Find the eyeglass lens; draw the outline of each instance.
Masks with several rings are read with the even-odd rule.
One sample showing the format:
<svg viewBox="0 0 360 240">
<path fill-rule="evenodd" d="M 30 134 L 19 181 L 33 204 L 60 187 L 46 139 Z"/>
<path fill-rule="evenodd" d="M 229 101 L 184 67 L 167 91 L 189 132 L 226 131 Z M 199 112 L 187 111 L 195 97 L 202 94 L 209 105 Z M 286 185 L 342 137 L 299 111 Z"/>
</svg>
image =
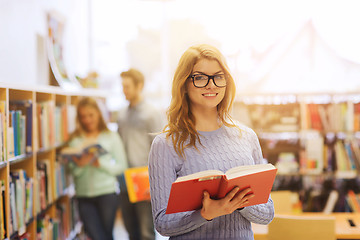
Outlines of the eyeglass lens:
<svg viewBox="0 0 360 240">
<path fill-rule="evenodd" d="M 197 74 L 192 76 L 194 86 L 197 87 L 206 87 L 209 83 L 212 78 L 214 84 L 218 87 L 225 87 L 226 85 L 226 79 L 224 74 L 220 74 L 211 76 L 203 74 Z"/>
</svg>

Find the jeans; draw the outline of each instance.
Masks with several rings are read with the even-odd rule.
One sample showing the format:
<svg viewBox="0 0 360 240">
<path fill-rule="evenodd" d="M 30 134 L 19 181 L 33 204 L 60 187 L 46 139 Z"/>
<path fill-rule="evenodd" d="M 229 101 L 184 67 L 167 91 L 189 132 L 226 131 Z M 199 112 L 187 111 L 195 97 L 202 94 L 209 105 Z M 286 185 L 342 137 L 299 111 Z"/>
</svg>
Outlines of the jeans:
<svg viewBox="0 0 360 240">
<path fill-rule="evenodd" d="M 116 212 L 119 202 L 119 197 L 114 193 L 93 197 L 77 197 L 78 202 L 79 212 L 80 218 L 83 223 L 86 234 L 93 240 L 113 240 L 113 229 L 116 216 Z"/>
<path fill-rule="evenodd" d="M 150 201 L 143 201 L 135 203 L 130 203 L 128 195 L 126 188 L 125 181 L 123 175 L 118 177 L 120 185 L 121 192 L 120 193 L 120 205 L 122 213 L 125 229 L 127 230 L 130 240 L 155 240 L 155 232 L 153 222 L 151 205 Z"/>
</svg>

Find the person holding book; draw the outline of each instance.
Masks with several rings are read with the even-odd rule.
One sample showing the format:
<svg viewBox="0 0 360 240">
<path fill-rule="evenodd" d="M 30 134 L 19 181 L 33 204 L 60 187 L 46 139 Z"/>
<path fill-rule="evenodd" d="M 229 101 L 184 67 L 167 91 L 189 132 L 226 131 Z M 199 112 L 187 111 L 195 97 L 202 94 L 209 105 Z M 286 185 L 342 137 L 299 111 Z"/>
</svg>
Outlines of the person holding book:
<svg viewBox="0 0 360 240">
<path fill-rule="evenodd" d="M 172 86 L 172 99 L 167 113 L 168 123 L 161 134 L 157 135 L 153 141 L 149 156 L 149 173 L 152 208 L 155 226 L 159 233 L 172 239 L 254 239 L 251 223 L 266 224 L 270 223 L 274 216 L 274 204 L 269 196 L 266 203 L 244 207 L 255 195 L 251 193 L 251 188 L 240 189 L 236 186 L 224 197 L 220 199 L 212 199 L 207 191 L 203 192 L 202 206 L 198 210 L 166 214 L 167 205 L 172 184 L 177 178 L 202 171 L 213 169 L 225 172 L 229 169 L 243 165 L 263 164 L 262 153 L 258 139 L 253 130 L 231 119 L 230 112 L 235 95 L 235 84 L 223 55 L 213 46 L 203 44 L 190 47 L 182 56 L 174 75 Z"/>
<path fill-rule="evenodd" d="M 140 168 L 148 165 L 148 154 L 154 137 L 153 133 L 160 132 L 163 126 L 160 111 L 145 100 L 142 94 L 144 83 L 144 75 L 137 69 L 132 68 L 120 74 L 124 95 L 129 105 L 119 111 L 118 118 L 118 131 L 124 143 L 127 156 L 128 164 L 130 168 Z M 132 203 L 129 197 L 130 190 L 127 189 L 124 177 L 124 175 L 119 175 L 120 190 L 120 205 L 123 217 L 125 228 L 129 235 L 129 239 L 134 240 L 155 240 L 155 233 L 152 215 L 151 204 L 149 200 L 145 200 Z"/>
<path fill-rule="evenodd" d="M 86 234 L 93 240 L 113 240 L 113 230 L 118 204 L 118 184 L 116 176 L 123 172 L 127 167 L 126 156 L 122 141 L 117 132 L 113 132 L 108 129 L 96 100 L 89 97 L 85 97 L 80 100 L 77 106 L 77 128 L 71 136 L 67 144 L 69 148 L 78 148 L 78 146 L 83 146 L 89 143 L 101 145 L 106 153 L 102 152 L 101 156 L 93 152 L 84 152 L 81 156 L 73 157 L 73 160 L 68 163 L 69 168 L 74 178 L 76 196 L 78 203 L 80 218 L 83 223 Z"/>
</svg>

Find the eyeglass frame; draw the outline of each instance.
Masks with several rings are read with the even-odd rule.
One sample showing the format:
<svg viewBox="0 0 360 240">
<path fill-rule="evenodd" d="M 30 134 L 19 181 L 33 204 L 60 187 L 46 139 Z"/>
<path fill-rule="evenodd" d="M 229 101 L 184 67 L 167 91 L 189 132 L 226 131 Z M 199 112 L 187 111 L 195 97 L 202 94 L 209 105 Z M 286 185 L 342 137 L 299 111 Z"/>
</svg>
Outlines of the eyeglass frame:
<svg viewBox="0 0 360 240">
<path fill-rule="evenodd" d="M 208 75 L 204 73 L 199 73 L 201 74 L 196 74 L 190 75 L 188 79 L 192 78 L 192 82 L 194 86 L 194 87 L 199 88 L 205 88 L 210 82 L 210 80 L 212 80 L 215 86 L 219 88 L 223 88 L 226 87 L 227 83 L 226 84 L 225 86 L 219 86 L 215 83 L 215 76 L 224 75 L 225 81 L 226 79 L 225 74 L 221 73 L 223 74 Z M 198 75 L 204 75 L 208 77 L 208 81 L 207 82 L 204 86 L 200 87 L 196 86 L 195 83 L 194 77 Z"/>
</svg>

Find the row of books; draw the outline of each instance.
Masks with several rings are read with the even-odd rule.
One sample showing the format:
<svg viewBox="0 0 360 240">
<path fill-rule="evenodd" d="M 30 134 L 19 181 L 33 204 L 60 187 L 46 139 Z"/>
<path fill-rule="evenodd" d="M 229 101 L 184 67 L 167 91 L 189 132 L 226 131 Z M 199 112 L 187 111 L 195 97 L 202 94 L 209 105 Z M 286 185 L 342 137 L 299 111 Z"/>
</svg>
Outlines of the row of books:
<svg viewBox="0 0 360 240">
<path fill-rule="evenodd" d="M 54 201 L 52 195 L 54 190 L 56 199 L 65 195 L 63 195 L 67 185 L 65 169 L 64 165 L 57 162 L 55 164 L 55 173 L 56 189 L 53 190 L 51 184 L 50 161 L 46 159 L 38 160 L 36 176 L 38 184 L 36 185 L 33 184 L 33 178 L 27 176 L 26 171 L 22 169 L 11 170 L 10 175 L 10 225 L 10 235 L 22 236 L 20 239 L 26 239 L 29 237 L 26 232 L 26 225 L 33 217 L 33 210 L 37 214 L 43 213 Z M 57 208 L 58 218 L 54 219 L 42 218 L 38 222 L 38 236 L 42 237 L 37 239 L 66 239 L 62 236 L 67 236 L 70 231 L 72 223 L 69 219 L 65 221 L 65 218 L 77 214 L 66 212 L 67 208 L 58 203 Z M 5 238 L 5 211 L 3 206 L 0 206 L 2 208 L 0 217 L 0 239 Z M 4 204 L 5 187 L 2 181 L 2 194 L 0 197 L 0 205 Z M 54 235 L 59 237 L 55 238 L 50 238 Z"/>
<path fill-rule="evenodd" d="M 296 132 L 296 131 L 313 129 L 322 132 L 349 132 L 360 131 L 360 102 L 346 102 L 318 103 L 304 103 L 300 104 L 299 102 L 283 104 L 253 104 L 235 103 L 234 105 L 233 114 L 235 118 L 251 127 L 259 133 L 262 132 Z"/>
<path fill-rule="evenodd" d="M 33 104 L 31 100 L 23 100 L 21 101 L 11 101 L 9 108 L 9 121 L 6 129 L 5 118 L 6 120 L 5 109 L 5 101 L 0 101 L 0 141 L 1 145 L 0 152 L 1 161 L 5 161 L 5 147 L 4 142 L 8 140 L 8 157 L 10 158 L 32 152 L 33 148 L 33 123 Z M 75 128 L 76 109 L 74 105 L 62 105 L 54 106 L 53 101 L 44 101 L 36 104 L 37 126 L 37 134 L 35 138 L 35 142 L 37 149 L 48 149 L 52 146 L 58 146 L 67 140 L 70 132 L 72 132 Z"/>
<path fill-rule="evenodd" d="M 8 157 L 10 158 L 24 154 L 32 151 L 32 119 L 33 121 L 32 112 L 32 101 L 28 100 L 22 101 L 12 101 L 9 107 L 8 137 L 8 153 L 9 153 Z"/>
<path fill-rule="evenodd" d="M 47 149 L 51 146 L 56 146 L 62 143 L 68 139 L 69 134 L 72 130 L 74 124 L 71 122 L 75 122 L 75 115 L 74 106 L 59 105 L 54 107 L 52 100 L 47 102 L 43 102 L 37 105 L 38 107 L 38 128 L 39 140 L 38 145 L 39 149 Z M 53 127 L 56 126 L 56 128 Z"/>
<path fill-rule="evenodd" d="M 323 132 L 350 132 L 359 130 L 359 120 L 356 116 L 360 113 L 354 111 L 358 109 L 358 103 L 354 104 L 346 102 L 341 103 L 323 104 L 317 104 L 311 103 L 306 105 L 303 124 L 303 129 L 314 129 Z"/>
<path fill-rule="evenodd" d="M 30 239 L 41 239 L 54 240 L 71 239 L 75 239 L 75 237 L 71 237 L 70 224 L 71 220 L 72 221 L 76 219 L 70 219 L 73 214 L 67 210 L 66 206 L 68 203 L 62 201 L 58 201 L 53 207 L 55 208 L 54 214 L 50 214 L 46 211 L 37 216 L 36 225 L 36 238 L 32 238 L 28 232 L 22 235 L 17 237 L 17 239 L 25 240 Z M 72 199 L 68 199 L 70 208 L 70 210 L 74 209 L 74 202 Z"/>
<path fill-rule="evenodd" d="M 304 151 L 301 151 L 300 158 L 300 171 L 302 172 L 315 173 L 319 174 L 325 172 L 335 172 L 338 178 L 352 178 L 356 177 L 358 171 L 360 171 L 360 154 L 359 141 L 357 138 L 337 139 L 336 138 L 323 140 L 321 137 L 317 139 L 309 139 L 307 145 Z"/>
<path fill-rule="evenodd" d="M 351 179 L 346 179 L 332 178 L 331 176 L 323 175 L 309 175 L 300 177 L 295 175 L 281 175 L 276 177 L 272 191 L 289 190 L 298 194 L 302 211 L 305 212 L 322 212 L 326 213 L 337 212 L 356 212 L 358 208 L 354 208 L 352 203 L 353 199 L 359 200 L 360 192 L 360 181 L 359 177 Z"/>
<path fill-rule="evenodd" d="M 46 214 L 43 217 L 38 219 L 37 222 L 37 233 L 36 239 L 46 239 L 50 240 L 65 239 L 65 236 L 62 236 L 61 226 L 60 220 L 57 216 L 53 218 L 49 216 L 51 215 Z"/>
<path fill-rule="evenodd" d="M 35 212 L 39 213 L 47 208 L 52 201 L 51 194 L 51 188 L 49 180 L 50 177 L 49 172 L 49 160 L 45 160 L 38 163 L 37 180 L 40 185 L 34 185 L 33 178 L 27 176 L 26 171 L 22 169 L 18 169 L 10 171 L 10 218 L 9 227 L 10 235 L 15 233 L 19 236 L 26 237 L 26 225 L 33 217 L 33 208 L 35 208 Z M 6 238 L 5 228 L 6 224 L 5 207 L 5 189 L 4 182 L 0 180 L 0 209 L 1 207 L 0 216 L 0 238 L 2 239 Z M 63 167 L 60 167 L 57 172 L 61 172 Z M 35 202 L 33 202 L 33 195 L 35 195 Z"/>
<path fill-rule="evenodd" d="M 70 133 L 74 131 L 76 127 L 76 120 L 75 122 L 76 114 L 76 107 L 73 105 L 56 105 L 55 107 L 52 101 L 46 101 L 37 104 L 38 124 L 38 140 L 37 145 L 38 149 L 47 149 L 53 146 L 58 146 L 65 142 L 68 138 Z"/>
<path fill-rule="evenodd" d="M 71 180 L 69 180 L 69 177 L 66 171 L 66 167 L 62 164 L 57 161 L 55 163 L 55 187 L 54 191 L 55 195 L 55 198 L 57 198 L 65 194 L 65 191 L 70 184 L 71 184 Z"/>
<path fill-rule="evenodd" d="M 43 101 L 45 102 L 38 103 L 36 108 L 37 120 L 37 140 L 39 140 L 35 143 L 37 144 L 37 149 L 48 149 L 52 146 L 54 146 L 55 142 L 54 125 L 55 127 L 54 118 L 54 102 L 52 101 Z"/>
<path fill-rule="evenodd" d="M 37 176 L 38 188 L 35 196 L 36 202 L 35 207 L 35 211 L 36 213 L 40 213 L 41 211 L 46 209 L 48 205 L 50 205 L 53 201 L 52 189 L 50 167 L 50 160 L 44 159 L 37 162 L 37 173 L 36 171 Z"/>
<path fill-rule="evenodd" d="M 27 176 L 25 170 L 19 169 L 10 171 L 10 215 L 9 230 L 11 235 L 15 232 L 18 232 L 18 235 L 23 235 L 26 231 L 26 224 L 33 216 L 33 199 L 34 189 L 33 178 Z"/>
<path fill-rule="evenodd" d="M 26 230 L 26 225 L 33 217 L 33 212 L 37 213 L 37 214 L 46 209 L 48 205 L 52 203 L 52 196 L 50 178 L 50 164 L 48 160 L 44 160 L 37 163 L 37 172 L 36 176 L 38 184 L 34 184 L 33 178 L 28 176 L 24 169 L 17 169 L 11 170 L 10 175 L 10 222 L 9 226 L 10 234 L 16 233 L 20 236 L 24 234 Z"/>
<path fill-rule="evenodd" d="M 322 212 L 326 213 L 337 212 L 354 212 L 351 205 L 352 204 L 348 201 L 353 197 L 354 191 L 358 191 L 358 187 L 348 183 L 350 182 L 345 179 L 339 179 L 335 181 L 330 179 L 326 179 L 322 182 L 315 183 L 315 186 L 309 187 L 304 187 L 302 199 L 303 210 L 307 212 Z M 321 188 L 316 185 L 322 184 Z M 315 180 L 319 181 L 319 179 Z"/>
<path fill-rule="evenodd" d="M 356 137 L 337 138 L 334 134 L 333 136 L 324 138 L 319 132 L 313 132 L 312 134 L 302 138 L 284 140 L 262 139 L 261 142 L 265 157 L 272 163 L 276 165 L 279 174 L 295 174 L 299 173 L 304 174 L 311 174 L 334 173 L 339 178 L 354 178 L 360 170 L 360 139 Z"/>
</svg>

